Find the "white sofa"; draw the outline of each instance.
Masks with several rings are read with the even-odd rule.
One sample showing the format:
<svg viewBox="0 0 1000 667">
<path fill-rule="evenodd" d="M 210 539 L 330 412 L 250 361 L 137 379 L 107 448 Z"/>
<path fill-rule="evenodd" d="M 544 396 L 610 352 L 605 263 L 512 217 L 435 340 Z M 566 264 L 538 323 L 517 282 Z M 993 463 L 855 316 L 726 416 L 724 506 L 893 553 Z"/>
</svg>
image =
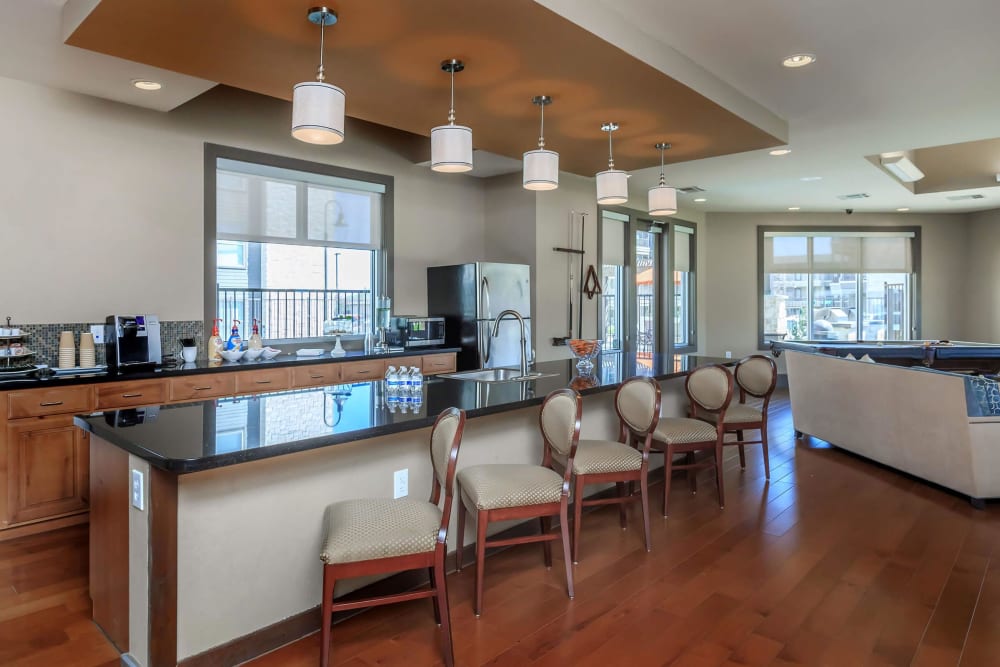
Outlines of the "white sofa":
<svg viewBox="0 0 1000 667">
<path fill-rule="evenodd" d="M 988 385 L 991 398 L 983 401 L 983 380 L 971 380 L 959 374 L 859 361 L 817 353 L 789 351 L 785 352 L 794 427 L 797 432 L 820 438 L 836 446 L 969 496 L 974 505 L 981 507 L 983 499 L 1000 497 L 1000 417 L 997 413 L 995 385 Z"/>
</svg>

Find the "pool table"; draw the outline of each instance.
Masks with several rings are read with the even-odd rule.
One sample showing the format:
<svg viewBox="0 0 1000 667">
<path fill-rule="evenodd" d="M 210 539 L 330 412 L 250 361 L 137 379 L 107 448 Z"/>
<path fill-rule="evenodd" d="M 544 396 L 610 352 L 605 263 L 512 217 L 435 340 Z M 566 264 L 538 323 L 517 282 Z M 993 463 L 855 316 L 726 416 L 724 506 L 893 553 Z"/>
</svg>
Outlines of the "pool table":
<svg viewBox="0 0 1000 667">
<path fill-rule="evenodd" d="M 850 353 L 860 359 L 865 353 L 877 362 L 905 366 L 922 366 L 942 370 L 988 375 L 1000 375 L 1000 344 L 981 343 L 957 341 L 917 341 L 868 342 L 813 342 L 771 341 L 771 353 L 777 358 L 783 350 L 793 350 L 822 353 L 842 357 Z"/>
</svg>

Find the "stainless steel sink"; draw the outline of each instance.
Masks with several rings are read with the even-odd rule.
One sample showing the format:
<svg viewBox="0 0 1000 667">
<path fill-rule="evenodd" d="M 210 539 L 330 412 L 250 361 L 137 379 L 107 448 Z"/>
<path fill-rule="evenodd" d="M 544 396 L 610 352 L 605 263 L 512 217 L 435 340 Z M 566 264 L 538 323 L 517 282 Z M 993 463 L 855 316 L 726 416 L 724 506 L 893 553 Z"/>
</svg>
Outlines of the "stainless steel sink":
<svg viewBox="0 0 1000 667">
<path fill-rule="evenodd" d="M 550 377 L 557 374 L 552 373 L 530 372 L 526 375 L 522 376 L 518 369 L 502 368 L 495 368 L 491 369 L 480 369 L 476 370 L 441 374 L 438 377 L 489 383 L 514 382 L 524 382 L 537 379 L 543 377 Z"/>
</svg>

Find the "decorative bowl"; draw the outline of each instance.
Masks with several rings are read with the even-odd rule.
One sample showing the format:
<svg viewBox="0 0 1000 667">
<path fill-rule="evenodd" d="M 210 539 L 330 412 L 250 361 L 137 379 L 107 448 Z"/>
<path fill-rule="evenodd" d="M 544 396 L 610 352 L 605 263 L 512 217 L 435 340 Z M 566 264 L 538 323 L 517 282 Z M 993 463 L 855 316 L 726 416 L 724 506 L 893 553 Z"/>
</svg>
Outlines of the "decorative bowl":
<svg viewBox="0 0 1000 667">
<path fill-rule="evenodd" d="M 594 368 L 593 360 L 601 353 L 602 341 L 599 339 L 570 339 L 567 344 L 577 361 L 576 367 L 580 370 L 582 374 L 586 374 Z"/>
<path fill-rule="evenodd" d="M 244 350 L 220 350 L 220 354 L 226 361 L 233 362 L 237 362 L 244 356 L 245 352 Z"/>
<path fill-rule="evenodd" d="M 281 350 L 274 348 L 268 347 L 262 349 L 262 358 L 266 360 L 272 359 L 280 354 L 281 354 Z"/>
<path fill-rule="evenodd" d="M 252 361 L 257 359 L 263 355 L 264 349 L 262 348 L 248 348 L 245 352 L 243 357 L 245 360 Z"/>
</svg>

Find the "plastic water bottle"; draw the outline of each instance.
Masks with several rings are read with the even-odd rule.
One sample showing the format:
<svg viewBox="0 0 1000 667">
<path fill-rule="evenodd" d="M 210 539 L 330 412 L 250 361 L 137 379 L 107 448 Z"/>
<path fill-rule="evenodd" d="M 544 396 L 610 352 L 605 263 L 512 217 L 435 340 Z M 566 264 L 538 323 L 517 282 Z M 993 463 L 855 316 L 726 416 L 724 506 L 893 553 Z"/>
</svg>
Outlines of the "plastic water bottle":
<svg viewBox="0 0 1000 667">
<path fill-rule="evenodd" d="M 410 392 L 422 397 L 423 385 L 423 381 L 424 379 L 421 371 L 419 367 L 411 367 L 409 376 L 410 378 Z"/>
<path fill-rule="evenodd" d="M 412 379 L 409 371 L 405 366 L 401 366 L 398 373 L 399 377 L 400 393 L 405 396 L 411 392 L 412 386 Z"/>
<path fill-rule="evenodd" d="M 398 391 L 399 377 L 396 367 L 390 365 L 387 369 L 385 375 L 385 386 L 387 393 L 391 395 Z"/>
</svg>

